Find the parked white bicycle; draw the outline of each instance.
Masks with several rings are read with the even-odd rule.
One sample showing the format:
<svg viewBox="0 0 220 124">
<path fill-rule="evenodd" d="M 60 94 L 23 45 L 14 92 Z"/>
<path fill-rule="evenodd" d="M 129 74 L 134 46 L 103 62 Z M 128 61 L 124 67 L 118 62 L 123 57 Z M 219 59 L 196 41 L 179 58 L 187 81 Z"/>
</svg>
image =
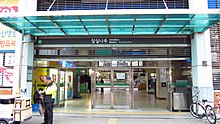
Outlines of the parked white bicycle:
<svg viewBox="0 0 220 124">
<path fill-rule="evenodd" d="M 190 112 L 195 118 L 202 119 L 204 117 L 206 117 L 209 123 L 212 124 L 216 124 L 216 114 L 213 107 L 209 105 L 205 104 L 208 100 L 201 99 L 203 100 L 201 102 L 198 98 L 198 96 L 199 92 L 198 92 L 192 97 L 197 99 L 196 100 L 196 101 L 191 104 L 190 107 Z"/>
</svg>

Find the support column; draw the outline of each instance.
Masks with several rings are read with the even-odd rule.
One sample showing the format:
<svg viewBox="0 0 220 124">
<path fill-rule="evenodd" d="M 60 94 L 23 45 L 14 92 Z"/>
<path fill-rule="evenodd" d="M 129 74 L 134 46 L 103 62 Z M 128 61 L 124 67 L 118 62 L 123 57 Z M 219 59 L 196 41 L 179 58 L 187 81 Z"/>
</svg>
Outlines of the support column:
<svg viewBox="0 0 220 124">
<path fill-rule="evenodd" d="M 14 80 L 13 95 L 18 95 L 27 97 L 31 97 L 32 87 L 32 72 L 34 53 L 34 46 L 33 37 L 30 35 L 24 35 L 24 37 L 22 41 L 17 40 L 16 45 L 15 54 L 16 58 L 15 58 L 16 60 L 14 68 Z"/>
<path fill-rule="evenodd" d="M 210 34 L 208 29 L 206 32 L 202 33 L 195 33 L 193 38 L 191 42 L 192 62 L 192 77 L 194 89 L 193 87 L 192 91 L 193 89 L 193 93 L 195 93 L 195 90 L 200 91 L 199 98 L 200 99 L 207 99 L 210 101 L 214 101 L 213 89 L 212 76 L 212 68 L 211 53 L 210 38 Z M 208 1 L 206 0 L 196 0 L 189 0 L 189 9 L 196 11 L 207 10 L 208 8 Z"/>
<path fill-rule="evenodd" d="M 208 29 L 206 32 L 202 33 L 196 33 L 195 32 L 194 37 L 191 42 L 192 61 L 192 74 L 193 86 L 197 88 L 193 88 L 193 93 L 197 92 L 194 90 L 200 91 L 199 98 L 202 99 L 208 99 L 208 101 L 214 101 L 213 89 L 212 76 L 212 68 L 211 53 L 210 38 L 210 34 Z"/>
<path fill-rule="evenodd" d="M 37 0 L 19 0 L 19 13 L 31 13 L 37 11 Z"/>
<path fill-rule="evenodd" d="M 114 70 L 112 67 L 111 72 L 111 81 L 110 79 L 111 85 L 110 93 L 111 101 L 110 99 L 111 104 L 110 102 L 111 106 L 110 108 L 113 109 L 114 107 Z"/>
<path fill-rule="evenodd" d="M 16 41 L 15 56 L 14 76 L 14 82 L 13 91 L 13 95 L 18 96 L 24 96 L 31 97 L 32 85 L 32 69 L 33 65 L 34 47 L 34 43 L 32 42 L 33 38 L 32 39 L 31 35 L 26 35 L 22 36 L 19 34 Z M 18 8 L 19 8 L 18 12 L 21 13 L 31 13 L 37 11 L 37 0 L 19 0 L 19 3 Z"/>
<path fill-rule="evenodd" d="M 91 99 L 91 107 L 92 109 L 95 108 L 96 104 L 96 98 L 97 100 L 96 95 L 96 82 L 97 78 L 96 80 L 96 74 L 98 70 L 97 71 L 97 66 L 93 66 L 96 67 L 92 70 L 95 72 L 91 73 L 91 80 L 92 78 L 91 83 L 92 83 L 91 86 L 91 96 L 92 94 Z M 97 63 L 93 64 L 96 65 L 97 65 Z"/>
</svg>

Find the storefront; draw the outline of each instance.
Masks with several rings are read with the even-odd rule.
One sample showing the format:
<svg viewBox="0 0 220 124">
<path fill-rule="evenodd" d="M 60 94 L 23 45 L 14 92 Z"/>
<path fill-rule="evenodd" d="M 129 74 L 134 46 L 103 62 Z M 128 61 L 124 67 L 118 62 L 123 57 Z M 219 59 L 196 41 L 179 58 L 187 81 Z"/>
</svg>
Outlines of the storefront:
<svg viewBox="0 0 220 124">
<path fill-rule="evenodd" d="M 35 62 L 33 77 L 33 87 L 34 91 L 38 90 L 39 88 L 43 88 L 43 90 L 46 86 L 46 84 L 44 81 L 44 77 L 47 76 L 51 76 L 53 81 L 57 84 L 58 88 L 57 97 L 55 100 L 55 104 L 59 105 L 57 106 L 62 106 L 64 105 L 64 101 L 72 98 L 73 96 L 73 75 L 74 77 L 73 70 L 73 66 L 68 63 L 64 61 L 54 62 L 56 61 L 39 61 Z"/>
</svg>

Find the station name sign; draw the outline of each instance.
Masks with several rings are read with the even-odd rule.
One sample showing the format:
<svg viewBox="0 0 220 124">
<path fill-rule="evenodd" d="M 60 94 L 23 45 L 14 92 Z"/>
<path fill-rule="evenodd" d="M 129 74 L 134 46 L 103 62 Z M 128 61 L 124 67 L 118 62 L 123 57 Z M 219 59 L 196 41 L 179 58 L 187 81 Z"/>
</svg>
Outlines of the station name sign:
<svg viewBox="0 0 220 124">
<path fill-rule="evenodd" d="M 124 39 L 114 38 L 110 39 L 112 38 L 92 38 L 91 40 L 91 44 L 132 44 L 133 43 L 132 40 L 128 39 Z"/>
<path fill-rule="evenodd" d="M 41 41 L 37 43 L 40 44 L 87 44 L 94 45 L 115 44 L 187 44 L 187 39 L 185 38 L 68 38 L 70 39 L 66 38 L 47 38 L 45 39 L 38 39 Z"/>
</svg>

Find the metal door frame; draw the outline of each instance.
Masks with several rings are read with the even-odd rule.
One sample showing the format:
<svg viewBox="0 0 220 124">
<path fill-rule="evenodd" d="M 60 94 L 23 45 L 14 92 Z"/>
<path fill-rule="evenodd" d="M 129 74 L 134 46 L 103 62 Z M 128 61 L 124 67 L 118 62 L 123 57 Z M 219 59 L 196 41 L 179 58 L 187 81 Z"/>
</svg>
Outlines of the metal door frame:
<svg viewBox="0 0 220 124">
<path fill-rule="evenodd" d="M 110 89 L 111 87 L 110 94 L 110 108 L 113 109 L 114 109 L 114 71 L 118 70 L 127 71 L 128 71 L 130 76 L 129 83 L 129 102 L 128 104 L 129 108 L 133 109 L 134 107 L 134 95 L 133 91 L 134 87 L 133 89 L 134 84 L 133 79 L 133 68 L 129 67 L 96 67 L 91 69 L 94 71 L 92 75 L 91 74 L 92 78 L 92 92 L 91 107 L 94 108 L 95 108 L 96 104 L 96 72 L 99 70 L 107 70 L 111 71 L 111 76 L 110 80 L 111 84 Z"/>
</svg>

